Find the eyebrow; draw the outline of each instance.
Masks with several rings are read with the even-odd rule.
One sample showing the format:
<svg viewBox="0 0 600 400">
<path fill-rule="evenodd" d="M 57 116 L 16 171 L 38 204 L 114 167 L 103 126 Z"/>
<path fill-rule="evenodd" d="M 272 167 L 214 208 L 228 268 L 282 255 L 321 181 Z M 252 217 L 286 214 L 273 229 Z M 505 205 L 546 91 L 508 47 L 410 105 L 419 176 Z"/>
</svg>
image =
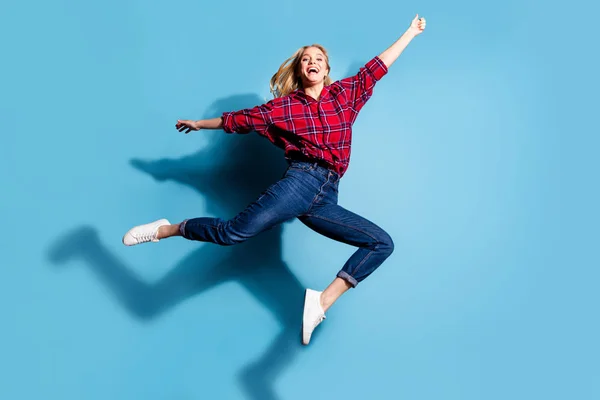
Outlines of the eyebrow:
<svg viewBox="0 0 600 400">
<path fill-rule="evenodd" d="M 320 56 L 324 57 L 325 56 L 321 53 L 318 53 L 314 56 Z M 308 56 L 307 54 L 303 54 L 302 57 L 303 58 Z"/>
</svg>

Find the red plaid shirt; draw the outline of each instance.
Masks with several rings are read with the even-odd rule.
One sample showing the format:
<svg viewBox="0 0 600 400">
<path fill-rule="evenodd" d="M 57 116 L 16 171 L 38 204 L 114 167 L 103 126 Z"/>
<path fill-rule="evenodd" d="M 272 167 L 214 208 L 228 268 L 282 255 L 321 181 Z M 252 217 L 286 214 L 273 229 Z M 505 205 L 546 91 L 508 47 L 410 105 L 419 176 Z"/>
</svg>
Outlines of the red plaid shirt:
<svg viewBox="0 0 600 400">
<path fill-rule="evenodd" d="M 379 57 L 375 57 L 359 70 L 357 75 L 337 81 L 323 88 L 319 102 L 305 94 L 301 88 L 286 96 L 274 99 L 263 105 L 234 112 L 223 113 L 223 130 L 228 133 L 247 133 L 254 131 L 266 137 L 275 145 L 284 149 L 286 158 L 291 159 L 310 159 L 323 161 L 341 176 L 347 171 L 351 150 L 352 127 L 361 109 L 371 96 L 376 82 L 389 71 Z"/>
</svg>

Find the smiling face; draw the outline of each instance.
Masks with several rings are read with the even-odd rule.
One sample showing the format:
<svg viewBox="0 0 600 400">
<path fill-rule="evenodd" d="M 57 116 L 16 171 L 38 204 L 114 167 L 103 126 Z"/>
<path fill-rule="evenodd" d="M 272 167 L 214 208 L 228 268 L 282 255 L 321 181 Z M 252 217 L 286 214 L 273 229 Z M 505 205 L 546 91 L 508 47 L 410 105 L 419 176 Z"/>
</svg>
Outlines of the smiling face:
<svg viewBox="0 0 600 400">
<path fill-rule="evenodd" d="M 298 74 L 304 88 L 322 83 L 329 72 L 328 60 L 325 52 L 317 47 L 310 47 L 305 48 L 300 59 Z"/>
</svg>

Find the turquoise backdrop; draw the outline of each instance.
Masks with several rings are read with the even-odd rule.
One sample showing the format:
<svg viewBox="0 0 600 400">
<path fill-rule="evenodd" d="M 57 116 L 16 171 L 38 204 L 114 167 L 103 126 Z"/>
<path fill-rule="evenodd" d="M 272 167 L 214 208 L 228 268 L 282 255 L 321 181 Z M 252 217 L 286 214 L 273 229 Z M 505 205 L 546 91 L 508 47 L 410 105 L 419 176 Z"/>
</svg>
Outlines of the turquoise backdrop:
<svg viewBox="0 0 600 400">
<path fill-rule="evenodd" d="M 597 35 L 593 22 L 599 6 L 580 2 L 434 0 L 419 2 L 332 0 L 324 2 L 262 1 L 36 1 L 4 2 L 0 8 L 1 53 L 0 136 L 2 230 L 0 234 L 0 400 L 205 399 L 404 399 L 417 400 L 600 399 L 599 246 L 598 124 Z M 340 186 L 340 204 L 382 225 L 395 238 L 396 250 L 380 269 L 335 305 L 307 348 L 299 345 L 303 288 L 324 289 L 354 249 L 320 236 L 294 220 L 244 244 L 228 248 L 177 239 L 127 249 L 120 237 L 132 226 L 164 217 L 174 222 L 194 216 L 233 216 L 280 175 L 285 167 L 281 151 L 256 135 L 227 135 L 220 131 L 203 131 L 185 135 L 173 129 L 177 118 L 209 118 L 269 100 L 268 81 L 281 63 L 303 44 L 321 43 L 329 50 L 334 80 L 348 76 L 401 35 L 417 12 L 428 19 L 427 31 L 413 41 L 383 80 L 355 123 L 352 163 Z"/>
</svg>

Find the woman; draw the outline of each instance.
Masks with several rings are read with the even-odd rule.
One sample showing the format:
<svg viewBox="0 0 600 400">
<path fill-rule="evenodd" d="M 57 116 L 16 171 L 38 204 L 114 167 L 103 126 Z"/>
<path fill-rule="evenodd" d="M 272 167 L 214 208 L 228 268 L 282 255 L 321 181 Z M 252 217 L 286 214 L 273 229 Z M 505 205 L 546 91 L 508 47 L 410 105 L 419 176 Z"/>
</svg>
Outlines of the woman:
<svg viewBox="0 0 600 400">
<path fill-rule="evenodd" d="M 304 46 L 284 62 L 271 80 L 271 90 L 276 98 L 266 104 L 235 112 L 225 112 L 221 117 L 207 120 L 177 120 L 176 129 L 186 133 L 202 129 L 222 129 L 228 133 L 246 133 L 256 131 L 284 150 L 289 167 L 282 179 L 263 192 L 260 197 L 237 216 L 228 221 L 218 218 L 194 218 L 172 225 L 165 219 L 132 228 L 123 238 L 123 243 L 128 246 L 148 242 L 156 242 L 167 237 L 180 236 L 188 239 L 225 245 L 237 244 L 294 217 L 315 231 L 332 239 L 358 247 L 357 251 L 350 257 L 331 284 L 322 292 L 306 288 L 303 316 L 302 343 L 308 344 L 313 331 L 325 318 L 325 313 L 341 295 L 367 277 L 392 253 L 394 246 L 391 237 L 377 225 L 337 205 L 339 180 L 347 170 L 350 156 L 352 126 L 360 110 L 371 96 L 376 82 L 383 77 L 411 40 L 425 29 L 426 21 L 416 15 L 406 32 L 384 52 L 370 61 L 354 76 L 332 83 L 329 77 L 330 69 L 326 50 L 320 45 Z"/>
</svg>

